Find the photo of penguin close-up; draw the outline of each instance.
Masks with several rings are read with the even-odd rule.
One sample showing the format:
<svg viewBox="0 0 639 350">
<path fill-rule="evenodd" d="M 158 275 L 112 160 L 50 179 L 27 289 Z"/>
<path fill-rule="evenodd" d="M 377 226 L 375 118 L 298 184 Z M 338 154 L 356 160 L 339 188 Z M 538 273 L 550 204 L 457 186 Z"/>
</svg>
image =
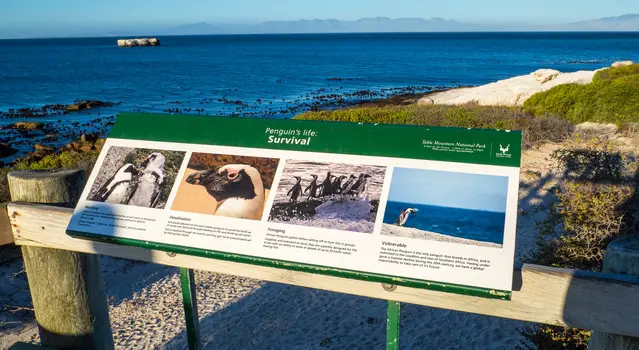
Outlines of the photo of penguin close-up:
<svg viewBox="0 0 639 350">
<path fill-rule="evenodd" d="M 269 215 L 269 221 L 306 226 L 356 232 L 369 233 L 373 232 L 386 169 L 380 166 L 289 160 L 285 163 L 282 176 L 277 187 L 275 199 Z"/>
<path fill-rule="evenodd" d="M 185 152 L 122 147 L 113 147 L 109 148 L 88 196 L 88 200 L 114 204 L 163 209 L 166 204 L 181 165 L 184 159 Z"/>
<path fill-rule="evenodd" d="M 279 163 L 279 159 L 270 158 L 201 153 L 192 153 L 183 177 L 181 178 L 178 190 L 172 204 L 171 210 L 252 220 L 261 220 L 266 202 L 269 196 L 274 177 Z"/>
</svg>

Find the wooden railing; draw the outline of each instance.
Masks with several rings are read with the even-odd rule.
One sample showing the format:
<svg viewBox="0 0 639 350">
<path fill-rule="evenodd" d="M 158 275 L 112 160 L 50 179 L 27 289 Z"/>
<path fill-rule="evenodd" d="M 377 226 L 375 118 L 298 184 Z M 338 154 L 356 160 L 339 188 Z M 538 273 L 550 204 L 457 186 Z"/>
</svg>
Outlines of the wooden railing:
<svg viewBox="0 0 639 350">
<path fill-rule="evenodd" d="M 30 204 L 8 203 L 7 210 L 12 234 L 17 245 L 51 248 L 103 255 L 226 274 L 350 294 L 499 317 L 548 324 L 569 326 L 635 337 L 639 337 L 639 278 L 631 276 L 594 273 L 526 264 L 515 271 L 512 301 L 505 301 L 431 291 L 399 286 L 391 292 L 386 290 L 378 283 L 340 278 L 204 258 L 154 251 L 71 238 L 65 232 L 72 213 L 72 209 Z M 7 225 L 3 225 L 0 237 L 7 237 Z"/>
</svg>

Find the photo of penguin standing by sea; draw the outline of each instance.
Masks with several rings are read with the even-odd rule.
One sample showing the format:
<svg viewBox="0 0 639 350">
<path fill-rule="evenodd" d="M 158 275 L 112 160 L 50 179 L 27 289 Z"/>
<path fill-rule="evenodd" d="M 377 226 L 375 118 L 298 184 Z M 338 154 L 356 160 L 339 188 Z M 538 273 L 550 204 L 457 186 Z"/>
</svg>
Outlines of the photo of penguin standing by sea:
<svg viewBox="0 0 639 350">
<path fill-rule="evenodd" d="M 164 208 L 184 158 L 185 152 L 113 146 L 109 148 L 87 198 L 88 200 L 115 204 L 119 204 L 160 209 Z"/>
<path fill-rule="evenodd" d="M 384 216 L 381 234 L 386 235 L 498 248 L 502 248 L 504 239 L 508 177 L 488 175 L 417 169 L 395 168 L 393 172 L 389 194 Z"/>
<path fill-rule="evenodd" d="M 285 164 L 281 179 L 278 185 L 273 206 L 270 212 L 269 221 L 313 227 L 328 228 L 338 230 L 365 233 L 372 233 L 373 231 L 385 174 L 386 168 L 381 166 L 315 162 L 311 161 L 289 160 Z"/>
<path fill-rule="evenodd" d="M 270 158 L 202 153 L 193 153 L 190 158 L 184 175 L 180 182 L 171 210 L 254 220 L 261 220 L 265 204 L 268 197 L 280 159 Z"/>
</svg>

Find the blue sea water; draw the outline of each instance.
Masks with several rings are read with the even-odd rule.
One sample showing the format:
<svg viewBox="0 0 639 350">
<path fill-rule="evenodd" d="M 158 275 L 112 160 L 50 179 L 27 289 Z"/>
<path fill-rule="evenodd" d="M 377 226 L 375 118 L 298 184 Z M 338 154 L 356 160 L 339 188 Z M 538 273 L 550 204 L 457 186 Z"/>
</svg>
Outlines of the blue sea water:
<svg viewBox="0 0 639 350">
<path fill-rule="evenodd" d="M 106 119 L 122 111 L 158 112 L 279 118 L 288 118 L 306 110 L 334 108 L 399 93 L 424 92 L 459 86 L 477 85 L 528 73 L 541 68 L 551 68 L 566 72 L 606 67 L 616 60 L 636 59 L 639 51 L 639 33 L 372 33 L 366 34 L 233 35 L 159 37 L 162 47 L 117 48 L 117 38 L 92 38 L 0 40 L 0 112 L 27 107 L 41 107 L 47 104 L 68 104 L 80 99 L 94 99 L 121 103 L 115 106 L 65 115 L 53 115 L 31 120 L 46 122 L 46 130 L 26 133 L 1 128 L 18 120 L 0 118 L 0 142 L 8 143 L 21 152 L 0 161 L 8 162 L 31 151 L 36 143 L 48 146 L 60 146 L 87 132 L 108 133 L 112 119 Z"/>
<path fill-rule="evenodd" d="M 635 58 L 639 50 L 639 33 L 376 33 L 370 34 L 246 35 L 192 36 L 160 37 L 162 47 L 117 48 L 116 38 L 97 38 L 0 40 L 0 110 L 58 103 L 70 103 L 77 99 L 97 99 L 123 102 L 113 111 L 134 110 L 160 112 L 176 108 L 188 113 L 214 114 L 289 117 L 299 111 L 290 109 L 308 101 L 307 110 L 317 98 L 337 100 L 346 93 L 364 90 L 379 91 L 383 89 L 413 86 L 421 89 L 481 84 L 531 72 L 540 68 L 551 68 L 566 71 L 601 68 L 617 60 Z M 361 94 L 346 99 L 367 98 Z"/>
<path fill-rule="evenodd" d="M 447 235 L 462 238 L 494 243 L 499 244 L 503 244 L 504 231 L 505 227 L 505 213 L 463 209 L 426 205 L 405 203 L 389 201 L 386 207 L 383 222 L 387 224 L 395 224 L 397 218 L 402 211 L 407 208 L 415 208 L 419 210 L 415 215 L 411 215 L 404 226 Z"/>
</svg>

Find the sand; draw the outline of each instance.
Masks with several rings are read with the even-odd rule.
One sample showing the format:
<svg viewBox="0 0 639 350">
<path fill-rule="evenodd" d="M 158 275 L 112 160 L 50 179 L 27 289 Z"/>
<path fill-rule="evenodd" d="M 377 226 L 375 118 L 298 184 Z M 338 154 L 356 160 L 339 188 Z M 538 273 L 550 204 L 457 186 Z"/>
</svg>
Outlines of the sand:
<svg viewBox="0 0 639 350">
<path fill-rule="evenodd" d="M 469 239 L 455 237 L 430 231 L 421 230 L 414 228 L 406 227 L 402 227 L 395 225 L 387 224 L 383 224 L 381 234 L 386 235 L 420 239 L 451 243 L 463 244 L 486 247 L 501 248 L 501 244 L 492 243 Z"/>
</svg>

